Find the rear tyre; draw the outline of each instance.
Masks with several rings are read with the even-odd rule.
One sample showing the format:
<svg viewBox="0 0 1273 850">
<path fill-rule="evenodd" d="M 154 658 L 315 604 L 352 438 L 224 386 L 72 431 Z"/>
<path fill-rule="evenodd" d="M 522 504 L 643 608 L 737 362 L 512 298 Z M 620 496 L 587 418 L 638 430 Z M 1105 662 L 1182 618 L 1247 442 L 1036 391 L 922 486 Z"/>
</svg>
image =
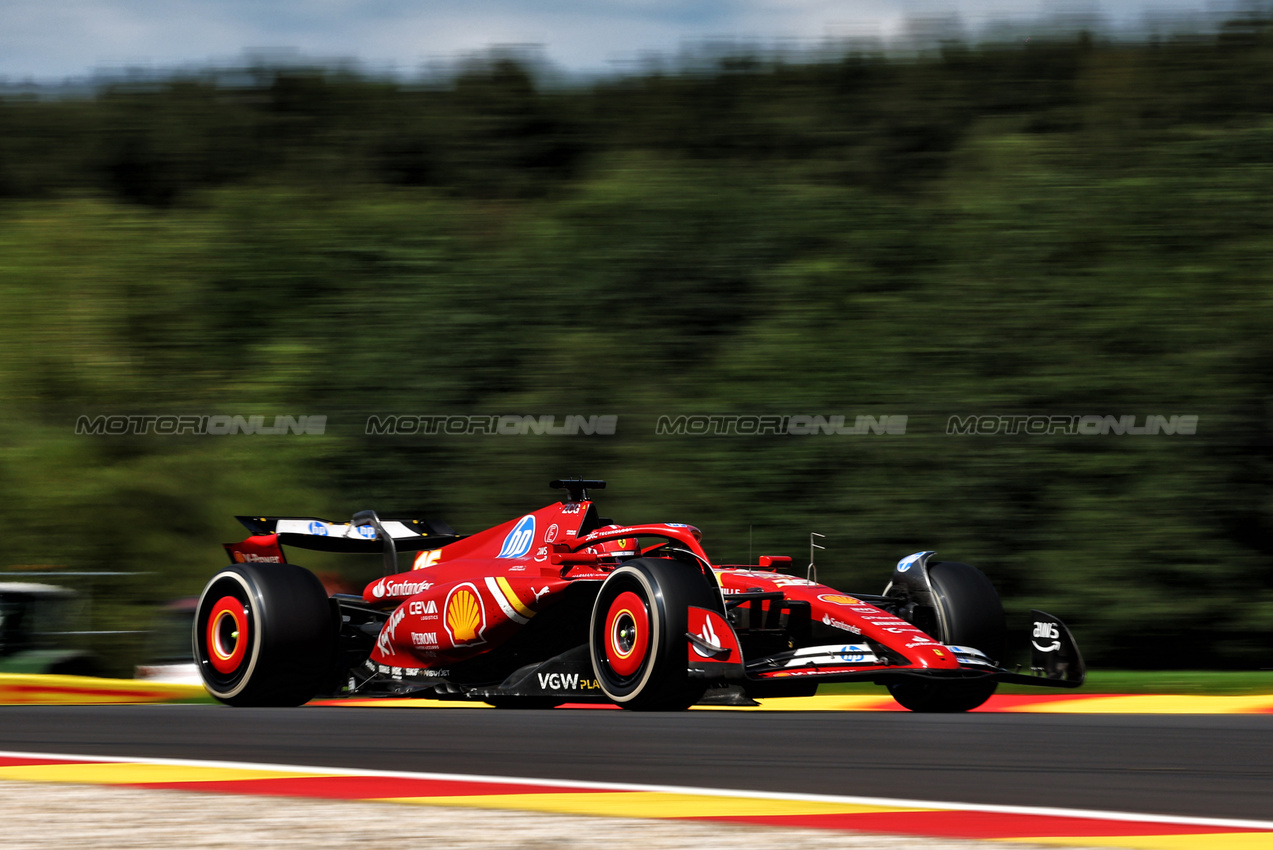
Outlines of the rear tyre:
<svg viewBox="0 0 1273 850">
<path fill-rule="evenodd" d="M 706 689 L 706 681 L 688 679 L 688 607 L 720 608 L 719 596 L 700 572 L 682 562 L 659 559 L 636 559 L 625 562 L 606 579 L 594 604 L 589 633 L 590 657 L 598 684 L 607 697 L 622 707 L 633 710 L 683 710 L 701 699 Z"/>
<path fill-rule="evenodd" d="M 207 585 L 196 608 L 193 632 L 194 653 L 207 690 L 220 702 L 238 706 L 295 706 L 309 701 L 328 681 L 335 658 L 336 625 L 325 589 L 313 574 L 297 565 L 285 564 L 236 564 L 219 571 Z"/>
<path fill-rule="evenodd" d="M 1005 631 L 1004 613 L 997 591 L 985 575 L 971 565 L 955 562 L 935 562 L 927 567 L 937 603 L 942 607 L 938 617 L 941 634 L 936 636 L 943 644 L 975 647 L 994 660 L 1002 654 Z M 888 684 L 888 689 L 895 700 L 904 707 L 914 712 L 964 712 L 983 705 L 997 689 L 997 682 L 992 680 L 948 681 L 916 679 Z"/>
</svg>

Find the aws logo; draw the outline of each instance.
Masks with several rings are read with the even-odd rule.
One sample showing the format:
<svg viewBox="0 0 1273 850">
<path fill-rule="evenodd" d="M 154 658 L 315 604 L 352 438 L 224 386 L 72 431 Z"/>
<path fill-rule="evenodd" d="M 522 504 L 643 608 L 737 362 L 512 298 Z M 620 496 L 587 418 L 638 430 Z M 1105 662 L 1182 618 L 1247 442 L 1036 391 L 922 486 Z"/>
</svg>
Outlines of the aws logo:
<svg viewBox="0 0 1273 850">
<path fill-rule="evenodd" d="M 1059 650 L 1061 646 L 1059 631 L 1055 622 L 1035 621 L 1032 636 L 1032 645 L 1035 650 L 1046 653 Z M 1039 639 L 1051 640 L 1050 644 L 1040 645 Z"/>
<path fill-rule="evenodd" d="M 502 558 L 520 558 L 525 556 L 530 550 L 536 532 L 536 523 L 534 515 L 527 515 L 521 519 L 507 536 L 497 557 Z"/>
<path fill-rule="evenodd" d="M 454 646 L 485 644 L 483 633 L 486 627 L 484 604 L 476 587 L 469 582 L 454 587 L 447 596 L 445 607 L 444 624 Z"/>
</svg>

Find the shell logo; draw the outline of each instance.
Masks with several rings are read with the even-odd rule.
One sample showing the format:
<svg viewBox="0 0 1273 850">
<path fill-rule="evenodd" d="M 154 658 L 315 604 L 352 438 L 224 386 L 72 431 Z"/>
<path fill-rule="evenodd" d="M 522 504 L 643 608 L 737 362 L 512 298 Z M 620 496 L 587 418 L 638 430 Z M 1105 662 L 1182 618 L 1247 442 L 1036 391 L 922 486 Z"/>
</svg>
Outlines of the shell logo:
<svg viewBox="0 0 1273 850">
<path fill-rule="evenodd" d="M 454 645 L 485 643 L 482 634 L 486 626 L 484 606 L 475 585 L 466 583 L 453 588 L 447 596 L 444 623 Z"/>
<path fill-rule="evenodd" d="M 843 605 L 855 605 L 862 604 L 860 600 L 852 596 L 833 594 L 824 594 L 817 597 L 821 600 L 829 603 Z"/>
</svg>

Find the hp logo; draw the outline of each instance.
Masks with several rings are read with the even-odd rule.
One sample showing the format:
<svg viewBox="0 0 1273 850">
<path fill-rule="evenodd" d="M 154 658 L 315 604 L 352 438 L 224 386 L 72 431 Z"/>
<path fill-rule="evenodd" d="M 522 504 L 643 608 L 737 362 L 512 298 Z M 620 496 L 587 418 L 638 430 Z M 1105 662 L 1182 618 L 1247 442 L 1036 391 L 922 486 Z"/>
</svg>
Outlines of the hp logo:
<svg viewBox="0 0 1273 850">
<path fill-rule="evenodd" d="M 504 540 L 502 547 L 497 558 L 520 558 L 525 556 L 530 550 L 536 530 L 536 524 L 534 515 L 527 515 L 522 518 Z"/>
</svg>

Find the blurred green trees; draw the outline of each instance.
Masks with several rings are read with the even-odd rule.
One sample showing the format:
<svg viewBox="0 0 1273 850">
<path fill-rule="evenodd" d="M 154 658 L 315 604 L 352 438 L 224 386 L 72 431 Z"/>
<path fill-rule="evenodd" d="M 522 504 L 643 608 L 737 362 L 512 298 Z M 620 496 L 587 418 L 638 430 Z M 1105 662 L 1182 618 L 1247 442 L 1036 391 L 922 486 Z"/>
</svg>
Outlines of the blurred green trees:
<svg viewBox="0 0 1273 850">
<path fill-rule="evenodd" d="M 3 563 L 136 571 L 97 605 L 98 628 L 130 628 L 147 603 L 197 591 L 224 556 L 217 544 L 240 536 L 233 513 L 343 516 L 361 508 L 422 511 L 470 532 L 549 500 L 547 479 L 576 473 L 610 479 L 602 511 L 620 519 L 693 521 L 720 562 L 771 552 L 804 557 L 809 530 L 829 535 L 819 578 L 849 590 L 878 591 L 897 558 L 923 547 L 982 566 L 1017 610 L 1038 605 L 1070 621 L 1091 661 L 1118 666 L 1273 666 L 1273 408 L 1273 35 L 1262 25 L 1228 29 L 1219 36 L 1129 46 L 1085 38 L 1008 47 L 958 47 L 905 61 L 871 54 L 793 64 L 738 56 L 713 68 L 550 86 L 507 56 L 463 67 L 449 80 L 410 84 L 315 68 L 263 68 L 106 85 L 91 96 L 5 96 L 0 107 L 0 516 L 6 530 Z M 614 437 L 366 436 L 369 414 L 618 414 Z M 328 415 L 326 436 L 75 436 L 77 417 L 110 414 Z M 1196 436 L 947 436 L 947 417 L 977 414 L 1199 415 Z M 660 414 L 908 415 L 906 436 L 656 436 Z"/>
</svg>

